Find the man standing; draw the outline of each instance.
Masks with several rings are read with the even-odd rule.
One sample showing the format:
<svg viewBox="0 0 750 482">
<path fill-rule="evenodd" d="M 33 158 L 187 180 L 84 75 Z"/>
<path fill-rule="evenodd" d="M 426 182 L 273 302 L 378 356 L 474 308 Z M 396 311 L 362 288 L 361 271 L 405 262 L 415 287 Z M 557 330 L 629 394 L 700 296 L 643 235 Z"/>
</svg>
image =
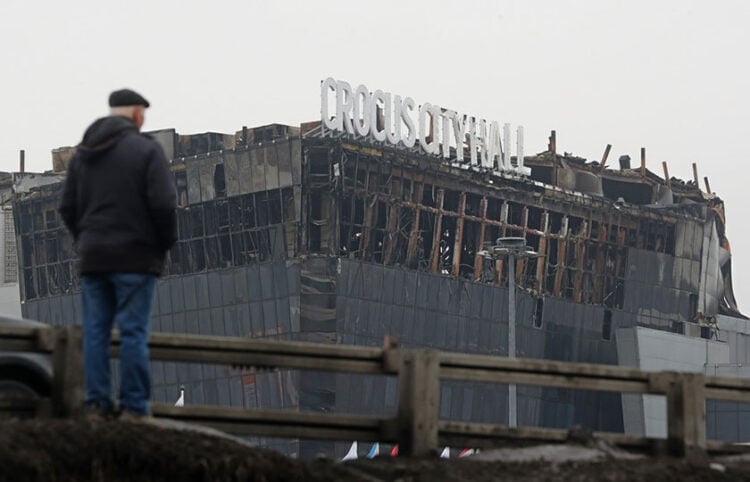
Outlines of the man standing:
<svg viewBox="0 0 750 482">
<path fill-rule="evenodd" d="M 174 180 L 163 152 L 158 143 L 140 132 L 149 102 L 135 91 L 124 89 L 112 93 L 109 98 L 110 116 L 98 119 L 87 129 L 70 162 L 59 212 L 73 237 L 79 255 L 83 311 L 85 394 L 85 408 L 105 414 L 111 413 L 114 407 L 111 397 L 109 349 L 112 324 L 116 323 L 121 335 L 120 362 L 121 383 L 119 401 L 122 412 L 138 416 L 149 414 L 150 380 L 148 345 L 150 315 L 156 278 L 161 272 L 166 253 L 176 240 L 176 193 Z"/>
</svg>

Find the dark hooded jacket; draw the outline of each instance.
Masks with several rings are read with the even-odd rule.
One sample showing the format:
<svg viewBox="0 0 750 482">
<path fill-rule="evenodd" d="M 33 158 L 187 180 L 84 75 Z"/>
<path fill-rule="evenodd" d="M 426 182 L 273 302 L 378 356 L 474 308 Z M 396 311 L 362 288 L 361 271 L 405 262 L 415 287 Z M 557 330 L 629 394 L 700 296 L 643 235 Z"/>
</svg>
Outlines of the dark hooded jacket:
<svg viewBox="0 0 750 482">
<path fill-rule="evenodd" d="M 147 273 L 160 274 L 166 253 L 176 240 L 176 192 L 174 179 L 162 149 L 157 142 L 142 134 L 130 119 L 120 116 L 111 116 L 96 120 L 87 130 L 69 165 L 59 212 L 74 238 L 79 256 L 81 274 L 116 272 Z"/>
</svg>

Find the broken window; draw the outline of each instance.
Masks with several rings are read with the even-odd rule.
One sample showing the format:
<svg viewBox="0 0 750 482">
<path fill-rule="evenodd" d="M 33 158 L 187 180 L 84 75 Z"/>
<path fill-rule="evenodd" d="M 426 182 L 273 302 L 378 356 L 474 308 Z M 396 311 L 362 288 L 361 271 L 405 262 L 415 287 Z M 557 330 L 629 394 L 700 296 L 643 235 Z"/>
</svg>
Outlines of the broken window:
<svg viewBox="0 0 750 482">
<path fill-rule="evenodd" d="M 455 171 L 446 172 L 443 166 L 415 153 L 352 145 L 329 139 L 304 141 L 290 158 L 303 158 L 294 178 L 299 185 L 268 189 L 279 184 L 265 178 L 280 163 L 273 156 L 288 153 L 278 146 L 249 149 L 245 165 L 252 180 L 237 176 L 238 162 L 225 164 L 219 151 L 192 164 L 173 164 L 179 200 L 178 221 L 179 241 L 168 257 L 167 274 L 182 274 L 310 253 L 349 257 L 387 265 L 396 265 L 488 283 L 507 284 L 507 259 L 487 259 L 479 254 L 501 237 L 520 236 L 539 257 L 519 260 L 515 266 L 518 286 L 540 297 L 551 296 L 613 308 L 623 307 L 627 248 L 634 247 L 674 256 L 676 220 L 657 212 L 639 216 L 559 192 L 551 192 L 537 185 L 491 182 L 483 173 Z M 23 198 L 14 205 L 24 297 L 68 290 L 78 285 L 72 242 L 56 214 L 61 185 L 42 189 L 41 195 Z M 633 187 L 605 184 L 606 193 Z M 199 202 L 189 196 L 201 198 L 214 186 L 212 199 Z M 6 276 L 13 276 L 6 254 Z M 633 196 L 642 196 L 637 184 Z"/>
<path fill-rule="evenodd" d="M 602 326 L 602 338 L 607 341 L 611 340 L 612 328 L 612 311 L 608 309 L 604 311 Z"/>
<path fill-rule="evenodd" d="M 674 222 L 641 219 L 624 215 L 612 208 L 612 212 L 569 202 L 545 201 L 530 190 L 487 189 L 487 184 L 434 169 L 434 165 L 406 157 L 401 153 L 322 143 L 306 146 L 304 166 L 308 182 L 305 186 L 303 208 L 306 213 L 302 249 L 309 252 L 322 252 L 390 265 L 403 265 L 409 268 L 462 277 L 477 281 L 507 284 L 507 261 L 483 259 L 478 253 L 495 243 L 498 237 L 523 237 L 530 249 L 540 254 L 539 258 L 519 260 L 516 267 L 517 282 L 521 287 L 532 290 L 540 296 L 549 295 L 586 303 L 603 304 L 610 308 L 621 308 L 624 302 L 625 255 L 627 247 L 634 246 L 669 254 L 674 251 Z"/>
<path fill-rule="evenodd" d="M 18 263 L 16 245 L 16 238 L 13 219 L 13 211 L 5 208 L 3 222 L 4 220 L 4 283 L 15 283 L 18 279 Z"/>
<path fill-rule="evenodd" d="M 226 181 L 224 168 L 224 164 L 217 164 L 214 168 L 213 181 L 215 197 L 218 198 L 226 196 Z"/>
<path fill-rule="evenodd" d="M 185 207 L 188 203 L 188 195 L 187 176 L 185 171 L 180 171 L 175 173 L 175 179 L 177 191 L 178 201 L 178 206 Z"/>
<path fill-rule="evenodd" d="M 544 299 L 545 298 L 539 297 L 536 300 L 533 321 L 533 326 L 537 328 L 541 328 L 543 323 Z"/>
<path fill-rule="evenodd" d="M 696 320 L 698 317 L 698 294 L 694 293 L 689 293 L 689 306 L 688 311 L 690 320 Z"/>
</svg>

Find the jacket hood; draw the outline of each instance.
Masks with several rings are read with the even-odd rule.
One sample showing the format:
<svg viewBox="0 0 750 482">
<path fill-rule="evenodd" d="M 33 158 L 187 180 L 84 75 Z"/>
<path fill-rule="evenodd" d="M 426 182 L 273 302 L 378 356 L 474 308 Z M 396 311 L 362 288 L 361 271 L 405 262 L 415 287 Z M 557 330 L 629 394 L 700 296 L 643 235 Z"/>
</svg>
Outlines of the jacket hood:
<svg viewBox="0 0 750 482">
<path fill-rule="evenodd" d="M 127 117 L 119 116 L 108 116 L 96 120 L 88 127 L 78 148 L 78 150 L 83 159 L 88 159 L 94 157 L 98 154 L 107 150 L 128 133 L 137 133 L 138 129 L 134 122 Z"/>
</svg>

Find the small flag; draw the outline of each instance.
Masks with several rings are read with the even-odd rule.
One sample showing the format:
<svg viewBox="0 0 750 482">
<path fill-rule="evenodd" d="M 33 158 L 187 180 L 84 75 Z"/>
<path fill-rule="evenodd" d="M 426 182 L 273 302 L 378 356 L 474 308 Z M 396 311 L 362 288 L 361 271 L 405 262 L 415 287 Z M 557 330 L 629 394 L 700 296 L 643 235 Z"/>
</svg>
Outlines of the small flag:
<svg viewBox="0 0 750 482">
<path fill-rule="evenodd" d="M 459 457 L 465 457 L 473 455 L 476 453 L 475 449 L 464 449 L 459 453 Z"/>
<path fill-rule="evenodd" d="M 393 448 L 390 453 L 390 456 L 395 457 L 393 456 L 397 456 L 399 451 L 398 450 L 398 444 L 396 444 Z"/>
<path fill-rule="evenodd" d="M 174 406 L 179 407 L 180 407 L 184 406 L 184 385 L 181 385 L 180 388 L 180 396 L 174 405 Z"/>
<path fill-rule="evenodd" d="M 354 441 L 346 455 L 342 458 L 342 461 L 353 460 L 357 459 L 358 457 L 358 445 L 357 441 Z"/>
<path fill-rule="evenodd" d="M 450 459 L 450 447 L 446 446 L 443 450 L 440 455 L 440 458 Z"/>
<path fill-rule="evenodd" d="M 379 443 L 374 443 L 370 449 L 367 455 L 367 458 L 373 458 L 379 455 Z"/>
</svg>

